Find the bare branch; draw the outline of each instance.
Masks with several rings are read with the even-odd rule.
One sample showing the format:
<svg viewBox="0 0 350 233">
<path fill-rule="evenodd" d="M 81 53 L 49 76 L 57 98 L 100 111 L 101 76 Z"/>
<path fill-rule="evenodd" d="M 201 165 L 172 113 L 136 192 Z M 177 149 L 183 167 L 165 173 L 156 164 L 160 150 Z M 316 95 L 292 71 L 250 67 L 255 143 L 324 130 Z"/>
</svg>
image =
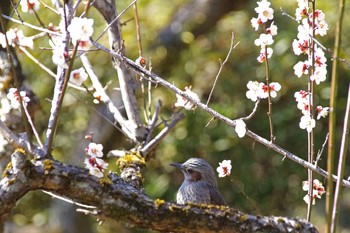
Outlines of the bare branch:
<svg viewBox="0 0 350 233">
<path fill-rule="evenodd" d="M 181 112 L 179 112 L 175 117 L 170 124 L 166 124 L 166 127 L 153 139 L 140 150 L 140 151 L 142 155 L 146 155 L 160 143 L 164 138 L 174 127 L 180 120 L 184 118 L 184 114 Z"/>
<path fill-rule="evenodd" d="M 228 118 L 208 107 L 208 106 L 186 94 L 186 93 L 157 75 L 139 66 L 134 62 L 126 57 L 112 51 L 93 41 L 90 42 L 98 48 L 114 56 L 119 59 L 123 60 L 127 65 L 137 73 L 146 77 L 152 82 L 156 84 L 159 84 L 169 89 L 175 93 L 180 95 L 201 109 L 230 126 L 235 128 L 236 124 L 235 121 Z M 267 147 L 273 150 L 284 157 L 286 157 L 295 162 L 327 178 L 328 174 L 325 170 L 306 161 L 286 150 L 258 135 L 249 130 L 247 130 L 246 136 L 250 137 L 254 140 Z M 350 188 L 350 181 L 343 180 L 342 183 L 344 187 Z M 338 179 L 336 175 L 332 175 L 332 179 L 335 181 Z"/>
<path fill-rule="evenodd" d="M 346 162 L 346 158 L 348 146 L 349 138 L 349 131 L 350 123 L 349 125 L 350 117 L 350 82 L 348 85 L 348 95 L 345 114 L 344 119 L 342 138 L 339 157 L 338 169 L 337 174 L 338 172 L 338 177 L 341 178 L 344 176 L 344 171 Z M 330 233 L 335 233 L 339 214 L 340 200 L 340 198 L 342 190 L 342 185 L 339 179 L 336 183 L 336 187 L 334 195 L 333 207 L 332 216 L 331 229 Z"/>
<path fill-rule="evenodd" d="M 9 20 L 10 21 L 23 25 L 36 30 L 47 33 L 51 35 L 62 36 L 60 33 L 56 32 L 40 27 L 24 22 L 22 22 L 19 20 L 13 18 L 3 14 L 1 16 L 4 18 Z"/>
<path fill-rule="evenodd" d="M 108 109 L 113 115 L 116 121 L 121 125 L 121 129 L 128 137 L 133 139 L 134 138 L 134 134 L 132 132 L 129 128 L 129 126 L 128 121 L 124 118 L 119 110 L 113 103 L 105 91 L 98 78 L 95 74 L 89 61 L 87 57 L 84 54 L 80 56 L 82 63 L 87 72 L 88 73 L 94 88 L 95 88 L 96 92 L 98 92 L 101 97 L 101 101 L 103 101 L 106 105 Z"/>
<path fill-rule="evenodd" d="M 216 86 L 216 84 L 223 68 L 226 63 L 227 62 L 230 55 L 232 51 L 239 43 L 239 42 L 235 45 L 233 44 L 234 40 L 234 34 L 232 31 L 231 39 L 231 43 L 229 51 L 224 61 L 222 63 L 220 60 L 220 67 L 218 72 L 215 78 L 214 83 L 211 90 L 208 98 L 206 104 L 207 105 L 209 104 L 211 97 Z"/>
<path fill-rule="evenodd" d="M 137 104 L 136 96 L 134 94 L 136 85 L 135 81 L 129 72 L 122 60 L 114 59 L 113 64 L 116 70 L 117 70 L 120 88 L 123 101 L 128 120 L 129 127 L 128 127 L 134 136 L 130 138 L 137 142 L 142 142 L 147 135 L 147 128 L 143 125 L 140 113 Z M 118 20 L 121 14 L 116 15 L 116 11 L 114 2 L 104 1 L 96 1 L 95 4 L 96 9 L 99 11 L 109 25 L 108 26 L 109 37 L 110 47 L 115 51 L 117 51 L 123 54 L 123 41 Z M 137 1 L 135 0 L 128 6 L 130 7 Z"/>
</svg>

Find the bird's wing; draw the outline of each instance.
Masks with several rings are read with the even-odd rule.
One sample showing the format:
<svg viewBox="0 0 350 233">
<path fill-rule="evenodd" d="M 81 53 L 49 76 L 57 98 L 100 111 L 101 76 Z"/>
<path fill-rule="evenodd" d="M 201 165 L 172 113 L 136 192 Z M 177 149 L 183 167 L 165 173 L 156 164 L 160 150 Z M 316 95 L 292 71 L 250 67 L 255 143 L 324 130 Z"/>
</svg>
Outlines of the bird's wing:
<svg viewBox="0 0 350 233">
<path fill-rule="evenodd" d="M 210 188 L 209 191 L 210 189 L 210 194 L 211 204 L 222 205 L 227 205 L 227 204 L 220 192 L 215 188 Z"/>
</svg>

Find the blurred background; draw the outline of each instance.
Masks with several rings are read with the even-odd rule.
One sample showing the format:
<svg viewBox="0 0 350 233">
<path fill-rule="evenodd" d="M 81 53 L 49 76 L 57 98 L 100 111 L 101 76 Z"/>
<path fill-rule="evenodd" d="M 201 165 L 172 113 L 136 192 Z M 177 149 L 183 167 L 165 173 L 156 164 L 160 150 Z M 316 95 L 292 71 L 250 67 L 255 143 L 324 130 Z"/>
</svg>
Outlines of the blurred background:
<svg viewBox="0 0 350 233">
<path fill-rule="evenodd" d="M 257 16 L 254 10 L 257 1 L 233 0 L 181 0 L 175 1 L 145 0 L 137 2 L 144 59 L 152 63 L 152 71 L 182 89 L 190 85 L 205 103 L 220 65 L 220 59 L 224 60 L 230 48 L 231 32 L 235 34 L 234 44 L 240 43 L 233 51 L 221 74 L 209 105 L 215 110 L 232 119 L 249 115 L 254 107 L 254 103 L 246 98 L 246 85 L 250 80 L 265 81 L 265 65 L 257 62 L 260 49 L 253 43 L 262 31 L 255 32 L 250 23 L 250 19 Z M 215 169 L 223 159 L 231 159 L 233 168 L 231 176 L 219 179 L 219 188 L 230 206 L 247 213 L 263 215 L 276 215 L 306 218 L 307 206 L 303 200 L 302 181 L 307 180 L 307 171 L 302 167 L 246 137 L 239 139 L 233 129 L 215 119 L 206 127 L 212 116 L 199 110 L 185 112 L 185 117 L 148 158 L 147 167 L 143 170 L 145 193 L 153 197 L 175 202 L 175 194 L 183 179 L 181 172 L 170 166 L 170 162 L 183 162 L 192 157 L 205 158 Z M 272 116 L 277 144 L 307 161 L 307 132 L 299 128 L 300 112 L 296 107 L 294 92 L 307 88 L 306 79 L 294 76 L 293 66 L 305 57 L 297 57 L 292 50 L 292 41 L 296 37 L 298 24 L 287 16 L 283 16 L 281 9 L 294 17 L 297 1 L 271 0 L 274 11 L 274 21 L 278 28 L 278 34 L 272 47 L 274 52 L 269 62 L 271 80 L 281 83 L 282 88 L 273 102 Z M 95 141 L 103 144 L 105 153 L 113 149 L 130 149 L 134 146 L 121 135 L 117 129 L 96 112 L 103 111 L 91 101 L 91 96 L 73 89 L 68 89 L 55 142 L 54 158 L 83 167 L 84 149 L 87 144 L 83 136 L 88 132 L 93 132 Z M 75 212 L 75 207 L 57 200 L 39 191 L 27 193 L 13 211 L 6 228 L 8 232 L 95 232 L 99 233 L 120 232 L 153 232 L 145 230 L 136 229 L 124 222 L 117 223 L 106 221 L 100 227 L 95 219 Z M 45 99 L 52 99 L 54 80 L 23 54 L 18 53 L 26 79 L 40 100 L 40 108 L 35 117 L 35 124 L 44 139 L 51 103 Z M 118 104 L 117 74 L 111 65 L 111 58 L 103 52 L 91 51 L 88 56 L 103 85 L 108 84 L 108 90 Z M 349 69 L 342 62 L 339 67 L 339 83 L 337 107 L 337 130 L 336 153 L 338 155 L 349 79 Z M 131 7 L 121 18 L 122 28 L 127 56 L 135 61 L 138 56 L 134 13 Z M 332 49 L 334 38 L 334 30 L 337 18 L 337 1 L 317 1 L 317 7 L 325 12 L 329 28 L 328 35 L 317 39 L 326 47 Z M 158 100 L 162 100 L 161 117 L 168 120 L 177 109 L 174 108 L 175 94 L 158 85 L 152 89 L 153 111 Z M 269 140 L 269 127 L 267 115 L 267 100 L 260 103 L 254 118 L 246 122 L 249 129 Z M 50 50 L 47 36 L 35 40 L 35 49 L 30 52 L 55 73 L 56 69 L 52 63 Z M 344 189 L 341 203 L 339 232 L 350 233 L 350 189 Z M 322 233 L 325 228 L 325 196 L 314 205 L 311 221 Z M 329 79 L 315 87 L 315 105 L 329 106 L 330 83 Z M 319 150 L 324 142 L 329 122 L 327 118 L 318 121 L 315 130 L 315 150 Z M 349 44 L 350 18 L 344 17 L 341 56 L 349 62 L 350 48 Z M 58 25 L 60 17 L 41 6 L 37 13 L 45 25 L 51 23 Z M 87 16 L 95 19 L 94 39 L 105 27 L 104 21 L 95 9 L 91 9 Z M 22 20 L 38 26 L 38 22 L 33 14 L 21 13 Z M 36 31 L 11 23 L 7 27 L 20 27 L 27 36 L 35 35 Z M 318 165 L 326 170 L 326 147 Z M 120 13 L 131 1 L 116 1 Z M 114 158 L 108 158 L 110 169 L 118 172 Z M 0 158 L 3 170 L 9 158 L 3 154 Z M 331 56 L 328 52 L 328 78 L 331 72 Z M 106 35 L 99 42 L 108 47 L 108 39 Z M 350 176 L 349 161 L 344 174 Z M 138 96 L 142 107 L 142 95 L 138 89 Z M 79 68 L 82 64 L 77 60 L 74 68 Z M 325 184 L 325 179 L 315 174 L 318 179 Z M 78 12 L 85 10 L 83 4 Z"/>
</svg>

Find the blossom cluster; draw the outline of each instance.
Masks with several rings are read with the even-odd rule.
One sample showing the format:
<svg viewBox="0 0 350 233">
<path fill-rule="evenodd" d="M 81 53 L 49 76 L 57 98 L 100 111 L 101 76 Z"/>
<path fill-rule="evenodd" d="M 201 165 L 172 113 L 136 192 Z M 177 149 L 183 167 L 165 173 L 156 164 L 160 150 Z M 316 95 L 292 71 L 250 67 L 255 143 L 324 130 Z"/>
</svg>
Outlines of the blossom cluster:
<svg viewBox="0 0 350 233">
<path fill-rule="evenodd" d="M 7 39 L 9 46 L 15 47 L 18 46 L 25 47 L 33 49 L 34 45 L 33 43 L 33 39 L 30 37 L 25 37 L 23 31 L 17 28 L 11 28 L 6 32 L 6 36 L 5 38 L 5 34 L 1 33 L 0 34 L 0 43 L 3 48 L 6 48 L 6 37 L 7 37 Z"/>
<path fill-rule="evenodd" d="M 296 18 L 299 22 L 297 38 L 293 41 L 292 45 L 294 53 L 298 56 L 303 55 L 307 57 L 305 61 L 298 61 L 293 67 L 295 75 L 299 78 L 304 75 L 308 75 L 310 81 L 314 82 L 317 85 L 326 80 L 327 70 L 327 60 L 324 51 L 315 44 L 311 46 L 313 39 L 313 35 L 318 35 L 323 36 L 327 34 L 328 29 L 328 25 L 325 20 L 325 14 L 320 10 L 316 9 L 312 12 L 310 12 L 309 1 L 305 0 L 297 0 L 298 6 L 295 13 Z M 316 122 L 312 115 L 313 109 L 311 97 L 311 93 L 301 90 L 294 94 L 297 104 L 297 108 L 302 111 L 303 116 L 301 117 L 299 125 L 301 129 L 305 129 L 310 133 L 316 125 Z M 329 111 L 329 107 L 316 106 L 318 120 L 322 117 L 326 117 Z"/>
<path fill-rule="evenodd" d="M 270 96 L 273 98 L 277 97 L 277 92 L 281 89 L 281 85 L 277 82 L 271 82 L 268 87 L 265 83 L 261 82 L 253 81 L 249 81 L 247 85 L 248 90 L 246 93 L 246 97 L 254 102 L 255 102 L 259 99 L 264 99 L 268 97 L 270 91 Z"/>
<path fill-rule="evenodd" d="M 102 144 L 98 144 L 90 142 L 88 146 L 86 147 L 85 151 L 88 158 L 86 158 L 84 162 L 87 169 L 89 169 L 89 173 L 99 178 L 103 177 L 103 173 L 106 168 L 107 170 L 108 164 L 102 159 L 103 155 L 103 148 Z"/>
<path fill-rule="evenodd" d="M 273 36 L 277 35 L 277 31 L 278 29 L 276 25 L 275 26 L 273 21 L 267 29 L 266 29 L 264 33 L 260 34 L 259 38 L 254 41 L 255 45 L 261 47 L 260 54 L 257 58 L 258 62 L 262 63 L 267 59 L 271 57 L 273 53 L 273 49 L 267 46 L 273 45 L 272 44 L 274 43 Z M 258 7 L 255 8 L 256 13 L 258 14 L 257 18 L 252 17 L 251 22 L 251 24 L 253 28 L 254 28 L 256 32 L 258 30 L 260 25 L 266 23 L 274 18 L 274 10 L 270 7 L 271 3 L 266 0 L 257 1 Z"/>
<path fill-rule="evenodd" d="M 21 91 L 19 92 L 17 88 L 10 88 L 8 93 L 7 96 L 7 97 L 10 102 L 10 103 L 9 107 L 13 109 L 20 109 L 21 103 L 20 101 L 21 99 L 23 104 L 25 107 L 30 100 L 30 98 L 26 96 L 26 92 L 25 91 Z"/>
<path fill-rule="evenodd" d="M 310 112 L 310 108 L 313 106 L 310 106 L 310 99 L 311 93 L 307 92 L 303 90 L 299 90 L 301 91 L 295 92 L 294 96 L 297 103 L 297 108 L 302 111 L 303 116 L 301 117 L 299 125 L 301 129 L 306 129 L 309 134 L 316 125 L 316 121 L 312 118 Z M 317 114 L 317 119 L 318 121 L 321 117 L 324 118 L 328 115 L 329 109 L 329 107 L 316 106 Z"/>
<path fill-rule="evenodd" d="M 4 92 L 0 92 L 0 119 L 1 121 L 5 121 L 10 117 L 9 113 L 13 110 L 15 110 L 20 111 L 21 107 L 21 100 L 25 108 L 30 100 L 25 91 L 20 91 L 19 92 L 17 88 L 10 88 L 7 94 Z M 0 133 L 0 153 L 5 152 L 6 148 L 5 147 L 8 143 L 8 142 Z"/>
<path fill-rule="evenodd" d="M 71 40 L 72 38 L 72 44 L 75 46 L 78 42 L 78 48 L 81 50 L 88 49 L 91 45 L 89 40 L 92 35 L 94 31 L 93 27 L 94 21 L 93 19 L 74 17 L 71 21 L 69 25 L 68 24 L 66 28 L 66 24 L 64 20 L 62 20 L 57 28 L 53 26 L 50 27 L 50 30 L 62 33 L 62 36 L 52 36 L 52 41 L 50 41 L 53 51 L 52 59 L 54 64 L 66 69 L 68 68 L 67 59 L 68 61 L 70 56 L 66 47 L 64 43 L 64 35 L 67 31 L 70 35 Z"/>
<path fill-rule="evenodd" d="M 221 177 L 229 176 L 231 173 L 232 166 L 231 164 L 231 160 L 224 160 L 221 162 L 219 162 L 219 167 L 217 167 L 216 171 L 218 172 L 218 176 Z"/>
<path fill-rule="evenodd" d="M 324 187 L 322 183 L 317 179 L 314 179 L 313 183 L 313 187 L 311 199 L 312 201 L 312 205 L 315 205 L 315 200 L 316 198 L 321 199 L 321 196 L 326 192 Z M 302 186 L 302 188 L 304 191 L 308 191 L 310 186 L 308 181 L 303 181 Z M 310 200 L 310 196 L 308 194 L 304 196 L 303 200 L 308 204 Z"/>
</svg>

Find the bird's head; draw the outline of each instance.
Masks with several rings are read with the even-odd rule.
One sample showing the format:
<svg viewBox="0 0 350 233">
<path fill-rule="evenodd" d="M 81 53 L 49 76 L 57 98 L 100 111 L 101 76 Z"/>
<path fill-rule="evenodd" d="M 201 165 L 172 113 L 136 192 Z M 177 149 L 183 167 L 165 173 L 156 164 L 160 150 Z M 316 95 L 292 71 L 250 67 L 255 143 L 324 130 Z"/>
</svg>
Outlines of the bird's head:
<svg viewBox="0 0 350 233">
<path fill-rule="evenodd" d="M 190 158 L 185 162 L 181 164 L 182 163 L 171 163 L 170 165 L 174 166 L 180 169 L 183 173 L 185 177 L 185 181 L 194 182 L 199 181 L 203 181 L 214 187 L 217 187 L 217 182 L 213 168 L 204 160 L 199 158 Z"/>
</svg>

